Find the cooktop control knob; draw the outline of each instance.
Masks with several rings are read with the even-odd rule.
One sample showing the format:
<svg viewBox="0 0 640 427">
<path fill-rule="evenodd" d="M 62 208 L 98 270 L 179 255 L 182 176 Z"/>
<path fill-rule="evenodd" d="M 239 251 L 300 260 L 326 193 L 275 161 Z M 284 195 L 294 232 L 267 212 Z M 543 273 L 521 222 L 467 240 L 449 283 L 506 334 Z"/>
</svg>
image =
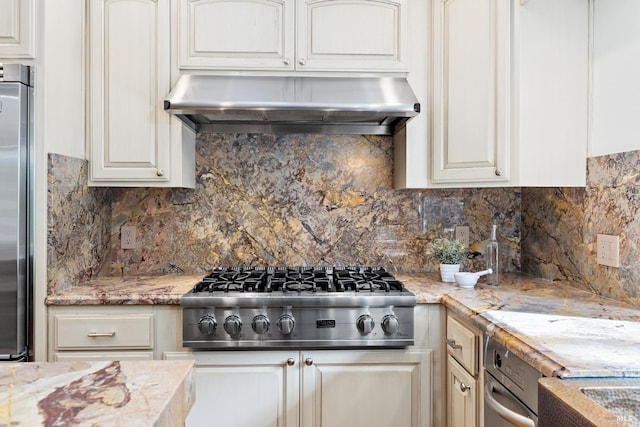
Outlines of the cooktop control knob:
<svg viewBox="0 0 640 427">
<path fill-rule="evenodd" d="M 210 335 L 214 333 L 217 327 L 217 323 L 215 319 L 212 315 L 205 315 L 199 319 L 198 328 L 202 334 L 206 335 Z"/>
<path fill-rule="evenodd" d="M 382 327 L 383 331 L 387 334 L 394 334 L 398 331 L 399 327 L 399 321 L 397 317 L 393 314 L 388 314 L 383 317 L 382 322 Z"/>
<path fill-rule="evenodd" d="M 229 335 L 233 336 L 239 334 L 242 328 L 242 323 L 240 317 L 236 315 L 229 315 L 225 320 L 223 325 L 225 330 Z"/>
<path fill-rule="evenodd" d="M 253 331 L 260 335 L 261 335 L 267 332 L 270 326 L 270 324 L 269 320 L 266 316 L 261 314 L 254 317 L 251 324 Z"/>
<path fill-rule="evenodd" d="M 375 325 L 373 318 L 370 315 L 366 314 L 362 314 L 364 315 L 359 316 L 357 320 L 357 327 L 361 334 L 366 335 L 368 335 L 373 329 Z"/>
<path fill-rule="evenodd" d="M 294 329 L 295 325 L 295 320 L 293 316 L 289 314 L 282 314 L 278 320 L 277 325 L 280 332 L 284 335 L 288 335 L 292 333 Z"/>
</svg>

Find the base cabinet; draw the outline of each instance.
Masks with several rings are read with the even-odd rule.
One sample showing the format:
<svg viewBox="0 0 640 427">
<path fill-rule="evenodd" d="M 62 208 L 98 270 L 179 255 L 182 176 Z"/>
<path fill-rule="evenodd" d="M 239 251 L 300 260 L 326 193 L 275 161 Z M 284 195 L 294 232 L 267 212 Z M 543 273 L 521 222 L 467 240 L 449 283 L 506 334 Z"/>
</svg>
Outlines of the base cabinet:
<svg viewBox="0 0 640 427">
<path fill-rule="evenodd" d="M 447 427 L 482 427 L 483 407 L 482 389 L 483 385 L 481 363 L 482 359 L 481 332 L 458 317 L 448 314 L 446 324 L 446 343 L 447 349 L 446 372 L 446 403 Z"/>
<path fill-rule="evenodd" d="M 196 359 L 196 396 L 207 396 L 198 398 L 187 419 L 186 426 L 208 426 L 214 413 L 216 418 L 216 424 L 241 427 L 265 426 L 274 427 L 310 426 L 352 427 L 382 425 L 414 427 L 431 425 L 431 350 L 319 350 L 315 351 L 265 351 L 245 352 L 223 351 L 201 352 L 166 352 L 165 359 Z M 238 411 L 237 399 L 251 402 L 251 411 Z"/>
<path fill-rule="evenodd" d="M 447 425 L 449 427 L 467 427 L 478 426 L 477 411 L 477 406 L 478 382 L 454 359 L 448 355 L 447 360 L 447 412 L 449 415 Z"/>
</svg>

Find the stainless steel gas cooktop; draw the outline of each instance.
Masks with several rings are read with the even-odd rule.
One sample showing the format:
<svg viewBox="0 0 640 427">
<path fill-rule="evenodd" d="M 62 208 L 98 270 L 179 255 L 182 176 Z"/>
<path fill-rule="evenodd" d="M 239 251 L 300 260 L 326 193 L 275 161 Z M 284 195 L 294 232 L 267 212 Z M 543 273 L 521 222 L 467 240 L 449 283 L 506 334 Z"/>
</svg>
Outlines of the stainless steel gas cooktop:
<svg viewBox="0 0 640 427">
<path fill-rule="evenodd" d="M 322 268 L 299 267 L 269 268 L 217 268 L 195 285 L 181 300 L 183 315 L 183 346 L 197 349 L 270 348 L 404 347 L 413 344 L 414 336 L 413 329 L 415 296 L 383 268 L 368 267 Z"/>
</svg>

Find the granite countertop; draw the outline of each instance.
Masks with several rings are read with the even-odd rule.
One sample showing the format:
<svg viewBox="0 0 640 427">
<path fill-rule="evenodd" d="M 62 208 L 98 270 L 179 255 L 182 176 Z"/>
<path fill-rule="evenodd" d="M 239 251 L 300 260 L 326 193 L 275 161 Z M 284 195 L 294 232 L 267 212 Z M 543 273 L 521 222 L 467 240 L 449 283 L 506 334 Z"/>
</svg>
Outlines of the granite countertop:
<svg viewBox="0 0 640 427">
<path fill-rule="evenodd" d="M 437 273 L 415 274 L 393 273 L 416 297 L 419 304 L 442 304 L 486 333 L 548 377 L 543 385 L 558 392 L 570 406 L 577 408 L 583 414 L 610 417 L 611 413 L 604 411 L 591 400 L 573 389 L 578 380 L 596 381 L 601 377 L 617 378 L 621 381 L 640 381 L 640 369 L 640 310 L 633 306 L 597 296 L 588 292 L 558 283 L 521 275 L 504 275 L 499 286 L 487 286 L 482 278 L 474 289 L 461 289 L 454 284 L 441 282 Z M 182 295 L 201 279 L 202 275 L 175 275 L 120 278 L 108 277 L 77 285 L 66 291 L 46 297 L 46 305 L 156 304 L 179 304 Z"/>
<path fill-rule="evenodd" d="M 39 425 L 90 426 L 104 425 L 119 426 L 141 425 L 158 427 L 182 425 L 194 401 L 193 361 L 110 361 L 106 362 L 57 362 L 13 363 L 0 365 L 0 425 L 12 426 L 16 425 L 33 426 Z"/>
<path fill-rule="evenodd" d="M 566 377 L 640 377 L 640 359 L 637 348 L 640 343 L 640 310 L 629 305 L 600 297 L 588 292 L 553 282 L 521 275 L 504 275 L 500 286 L 486 286 L 482 277 L 475 289 L 461 289 L 454 284 L 440 282 L 438 274 L 429 273 L 419 274 L 394 273 L 416 296 L 419 304 L 441 303 L 485 332 L 547 376 Z M 46 303 L 50 305 L 157 304 L 179 304 L 181 296 L 200 280 L 203 275 L 170 275 L 120 278 L 108 277 L 77 285 L 66 291 L 47 297 Z"/>
</svg>

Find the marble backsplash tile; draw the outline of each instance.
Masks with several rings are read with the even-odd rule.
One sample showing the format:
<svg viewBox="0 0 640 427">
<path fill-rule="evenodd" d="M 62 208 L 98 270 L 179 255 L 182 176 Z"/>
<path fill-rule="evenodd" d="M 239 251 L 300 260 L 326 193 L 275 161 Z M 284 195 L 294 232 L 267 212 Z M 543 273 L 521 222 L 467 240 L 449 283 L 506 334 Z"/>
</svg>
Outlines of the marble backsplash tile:
<svg viewBox="0 0 640 427">
<path fill-rule="evenodd" d="M 111 190 L 106 188 L 89 188 L 87 184 L 88 176 L 88 161 L 55 154 L 48 154 L 48 203 L 47 236 L 48 292 L 51 294 L 76 284 L 78 280 L 86 280 L 98 275 L 103 266 L 108 265 L 111 243 L 110 235 L 111 223 Z"/>
<path fill-rule="evenodd" d="M 640 150 L 596 157 L 587 160 L 587 188 L 522 188 L 522 257 L 523 271 L 545 279 L 563 282 L 605 296 L 640 306 L 640 264 L 638 260 L 640 249 L 640 217 L 637 213 L 640 206 Z M 599 265 L 596 261 L 596 244 L 597 234 L 620 235 L 620 269 Z"/>
<path fill-rule="evenodd" d="M 433 190 L 392 190 L 392 143 L 389 137 L 366 136 L 215 134 L 203 134 L 198 137 L 196 159 L 196 189 L 113 189 L 110 275 L 123 275 L 143 273 L 204 272 L 216 266 L 227 265 L 379 265 L 398 271 L 422 271 L 435 269 L 425 256 L 428 243 L 456 224 L 469 224 L 472 243 L 487 239 L 492 220 L 498 222 L 505 271 L 517 271 L 520 267 L 520 189 L 499 189 Z M 135 225 L 138 230 L 139 249 L 120 250 L 119 232 L 121 225 Z M 485 268 L 483 258 L 467 261 L 466 270 Z"/>
</svg>

